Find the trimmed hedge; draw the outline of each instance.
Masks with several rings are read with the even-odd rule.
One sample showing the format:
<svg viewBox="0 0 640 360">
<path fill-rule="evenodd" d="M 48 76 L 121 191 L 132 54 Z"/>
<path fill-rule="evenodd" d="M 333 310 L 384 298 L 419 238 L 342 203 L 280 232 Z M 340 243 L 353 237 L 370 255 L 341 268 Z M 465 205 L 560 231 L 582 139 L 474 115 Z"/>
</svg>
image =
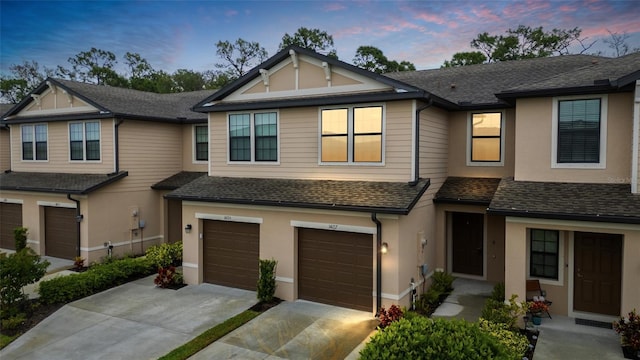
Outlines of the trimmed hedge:
<svg viewBox="0 0 640 360">
<path fill-rule="evenodd" d="M 477 324 L 461 320 L 430 319 L 420 316 L 409 318 L 403 318 L 390 324 L 387 328 L 376 333 L 370 340 L 360 353 L 360 359 L 384 360 L 388 359 L 437 360 L 459 360 L 512 359 L 511 355 L 504 346 L 494 338 L 482 332 Z"/>
<path fill-rule="evenodd" d="M 102 264 L 97 264 L 89 268 L 86 272 L 57 277 L 40 283 L 38 291 L 42 302 L 46 304 L 63 303 L 67 303 L 96 293 L 124 283 L 134 278 L 139 278 L 156 273 L 156 269 L 151 261 L 143 257 L 137 258 L 126 258 Z"/>
</svg>

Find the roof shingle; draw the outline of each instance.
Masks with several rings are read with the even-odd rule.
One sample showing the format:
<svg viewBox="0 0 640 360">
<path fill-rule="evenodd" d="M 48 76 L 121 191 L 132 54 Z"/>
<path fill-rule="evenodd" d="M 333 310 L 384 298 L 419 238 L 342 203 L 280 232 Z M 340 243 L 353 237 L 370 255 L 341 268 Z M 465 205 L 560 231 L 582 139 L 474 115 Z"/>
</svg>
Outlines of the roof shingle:
<svg viewBox="0 0 640 360">
<path fill-rule="evenodd" d="M 51 193 L 87 194 L 111 183 L 127 176 L 128 172 L 125 171 L 114 174 L 81 174 L 59 173 L 21 172 L 8 172 L 0 174 L 0 190 L 6 190 L 28 191 Z"/>
<path fill-rule="evenodd" d="M 185 200 L 225 203 L 324 209 L 400 214 L 408 214 L 415 204 L 426 190 L 430 183 L 428 179 L 423 179 L 414 186 L 402 182 L 344 181 L 322 180 L 275 179 L 217 177 L 203 176 L 166 195 L 167 198 L 175 198 Z"/>
<path fill-rule="evenodd" d="M 513 178 L 504 178 L 500 183 L 488 209 L 488 213 L 510 216 L 523 217 L 576 220 L 606 222 L 640 224 L 640 196 L 633 195 L 628 184 L 559 183 L 555 182 L 514 181 Z"/>
<path fill-rule="evenodd" d="M 481 178 L 459 177 L 448 177 L 436 194 L 433 201 L 436 203 L 457 203 L 475 205 L 489 205 L 500 182 L 500 178 Z"/>
<path fill-rule="evenodd" d="M 207 174 L 206 172 L 194 172 L 182 171 L 171 176 L 151 186 L 152 189 L 159 190 L 174 190 L 191 182 L 198 178 Z"/>
</svg>

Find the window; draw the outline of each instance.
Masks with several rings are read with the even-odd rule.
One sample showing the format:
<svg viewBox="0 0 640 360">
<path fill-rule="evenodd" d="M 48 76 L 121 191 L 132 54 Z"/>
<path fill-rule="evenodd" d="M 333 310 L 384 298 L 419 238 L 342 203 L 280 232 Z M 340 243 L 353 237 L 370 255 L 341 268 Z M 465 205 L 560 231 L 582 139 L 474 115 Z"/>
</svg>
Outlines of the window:
<svg viewBox="0 0 640 360">
<path fill-rule="evenodd" d="M 277 116 L 276 112 L 229 114 L 229 161 L 260 162 L 278 162 L 278 137 Z"/>
<path fill-rule="evenodd" d="M 208 161 L 208 126 L 204 125 L 198 125 L 194 127 L 195 149 L 195 161 Z"/>
<path fill-rule="evenodd" d="M 498 165 L 495 163 L 502 163 L 503 151 L 503 124 L 501 111 L 493 113 L 472 113 L 470 116 L 470 139 L 469 148 L 470 154 L 469 158 L 471 163 L 483 163 L 493 165 Z"/>
<path fill-rule="evenodd" d="M 36 125 L 25 125 L 21 126 L 22 150 L 22 160 L 40 160 L 42 161 L 47 160 L 47 148 L 48 128 L 46 124 L 40 124 Z"/>
<path fill-rule="evenodd" d="M 77 161 L 82 161 L 86 160 L 91 161 L 95 161 L 100 160 L 100 123 L 96 121 L 96 122 L 69 123 L 70 153 L 70 160 Z"/>
<path fill-rule="evenodd" d="M 558 163 L 600 163 L 600 99 L 582 99 L 580 100 L 563 100 L 558 102 L 558 136 L 557 159 Z"/>
<path fill-rule="evenodd" d="M 534 277 L 558 280 L 559 254 L 559 231 L 554 230 L 530 229 L 530 276 Z"/>
<path fill-rule="evenodd" d="M 321 110 L 321 162 L 368 163 L 382 162 L 382 146 L 383 110 L 382 106 L 369 106 L 367 107 L 353 107 Z"/>
</svg>

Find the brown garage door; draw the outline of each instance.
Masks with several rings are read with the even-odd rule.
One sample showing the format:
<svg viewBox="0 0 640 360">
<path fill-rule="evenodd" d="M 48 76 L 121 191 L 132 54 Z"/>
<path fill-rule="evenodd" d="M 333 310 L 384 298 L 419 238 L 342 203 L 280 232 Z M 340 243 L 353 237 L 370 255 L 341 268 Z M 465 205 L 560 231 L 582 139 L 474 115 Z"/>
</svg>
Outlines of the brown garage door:
<svg viewBox="0 0 640 360">
<path fill-rule="evenodd" d="M 48 256 L 73 260 L 77 254 L 77 245 L 78 241 L 77 232 L 77 224 L 75 219 L 76 213 L 76 209 L 53 207 L 44 207 L 45 217 L 45 254 Z"/>
<path fill-rule="evenodd" d="M 204 282 L 220 285 L 251 290 L 256 290 L 258 275 L 259 251 L 259 224 L 204 220 L 203 242 Z"/>
<path fill-rule="evenodd" d="M 4 203 L 0 203 L 0 248 L 15 250 L 14 229 L 22 226 L 22 204 Z"/>
<path fill-rule="evenodd" d="M 298 228 L 298 296 L 302 299 L 366 311 L 372 311 L 373 307 L 372 297 L 373 287 L 373 240 L 372 235 L 346 232 Z"/>
</svg>

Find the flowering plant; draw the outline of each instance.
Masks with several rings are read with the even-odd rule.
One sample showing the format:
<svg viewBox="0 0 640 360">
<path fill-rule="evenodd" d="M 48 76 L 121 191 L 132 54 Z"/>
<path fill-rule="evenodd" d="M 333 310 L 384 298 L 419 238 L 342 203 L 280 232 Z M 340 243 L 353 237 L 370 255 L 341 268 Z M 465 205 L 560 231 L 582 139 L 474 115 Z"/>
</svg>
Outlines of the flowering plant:
<svg viewBox="0 0 640 360">
<path fill-rule="evenodd" d="M 536 314 L 549 311 L 548 310 L 548 306 L 545 302 L 541 301 L 531 301 L 527 303 L 528 307 L 528 311 L 533 314 Z"/>
<path fill-rule="evenodd" d="M 621 342 L 623 346 L 629 346 L 637 351 L 640 350 L 640 315 L 637 314 L 635 309 L 628 313 L 628 318 L 622 317 L 617 321 L 613 322 L 613 327 L 616 332 L 621 335 Z"/>
</svg>

